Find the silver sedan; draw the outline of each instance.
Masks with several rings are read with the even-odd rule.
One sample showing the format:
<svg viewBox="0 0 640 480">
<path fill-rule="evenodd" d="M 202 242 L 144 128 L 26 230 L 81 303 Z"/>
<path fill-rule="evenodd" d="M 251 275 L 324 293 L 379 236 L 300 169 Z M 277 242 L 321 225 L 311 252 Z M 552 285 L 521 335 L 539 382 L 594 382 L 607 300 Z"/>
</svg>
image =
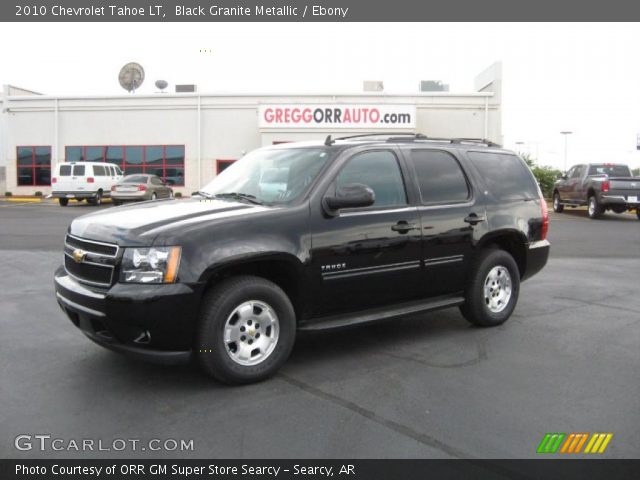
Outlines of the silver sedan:
<svg viewBox="0 0 640 480">
<path fill-rule="evenodd" d="M 154 200 L 162 198 L 174 198 L 173 190 L 159 177 L 155 175 L 143 174 L 135 174 L 126 176 L 111 188 L 111 199 L 115 205 L 119 205 L 127 201 L 135 201 Z"/>
</svg>

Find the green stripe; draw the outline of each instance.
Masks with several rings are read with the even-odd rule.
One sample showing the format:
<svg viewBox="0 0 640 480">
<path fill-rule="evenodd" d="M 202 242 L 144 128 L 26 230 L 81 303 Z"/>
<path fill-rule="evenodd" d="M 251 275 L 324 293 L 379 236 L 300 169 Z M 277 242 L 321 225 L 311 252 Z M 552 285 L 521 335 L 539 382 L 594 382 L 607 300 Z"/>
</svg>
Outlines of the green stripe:
<svg viewBox="0 0 640 480">
<path fill-rule="evenodd" d="M 545 447 L 552 435 L 551 433 L 547 433 L 542 440 L 537 449 L 537 453 L 546 453 L 545 451 Z"/>
<path fill-rule="evenodd" d="M 551 449 L 549 453 L 556 453 L 556 451 L 557 451 L 566 435 L 565 433 L 559 433 L 557 439 L 555 443 Z"/>
</svg>

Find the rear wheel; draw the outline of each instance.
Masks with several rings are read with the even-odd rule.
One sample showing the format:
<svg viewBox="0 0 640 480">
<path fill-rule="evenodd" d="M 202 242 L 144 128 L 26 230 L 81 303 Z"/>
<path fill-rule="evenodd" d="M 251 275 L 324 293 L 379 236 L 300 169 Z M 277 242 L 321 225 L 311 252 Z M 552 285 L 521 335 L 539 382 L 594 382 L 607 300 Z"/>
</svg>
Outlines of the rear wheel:
<svg viewBox="0 0 640 480">
<path fill-rule="evenodd" d="M 157 200 L 157 195 L 154 191 L 154 193 L 152 193 L 151 198 L 152 201 Z"/>
<path fill-rule="evenodd" d="M 203 370 L 220 381 L 233 384 L 243 384 L 261 381 L 275 374 L 288 357 L 294 344 L 296 329 L 295 312 L 287 295 L 275 284 L 265 279 L 252 276 L 238 276 L 225 280 L 209 292 L 204 300 L 200 315 L 194 351 Z"/>
<path fill-rule="evenodd" d="M 558 213 L 562 213 L 564 209 L 564 207 L 561 203 L 559 193 L 555 192 L 553 196 L 553 208 L 554 212 Z"/>
<path fill-rule="evenodd" d="M 639 206 L 636 210 L 636 215 L 639 220 L 640 220 L 640 208 Z"/>
<path fill-rule="evenodd" d="M 470 280 L 465 292 L 465 302 L 460 308 L 463 315 L 469 322 L 477 326 L 487 327 L 500 325 L 506 321 L 511 315 L 516 306 L 519 294 L 520 276 L 517 265 L 512 256 L 505 251 L 496 248 L 492 248 L 484 251 L 480 254 L 473 267 Z"/>
<path fill-rule="evenodd" d="M 58 198 L 59 204 L 61 206 L 66 207 L 68 204 L 69 203 L 69 199 L 67 198 Z"/>
<path fill-rule="evenodd" d="M 589 218 L 594 219 L 600 218 L 604 212 L 604 210 L 598 201 L 596 195 L 591 195 L 588 200 L 588 214 Z"/>
</svg>

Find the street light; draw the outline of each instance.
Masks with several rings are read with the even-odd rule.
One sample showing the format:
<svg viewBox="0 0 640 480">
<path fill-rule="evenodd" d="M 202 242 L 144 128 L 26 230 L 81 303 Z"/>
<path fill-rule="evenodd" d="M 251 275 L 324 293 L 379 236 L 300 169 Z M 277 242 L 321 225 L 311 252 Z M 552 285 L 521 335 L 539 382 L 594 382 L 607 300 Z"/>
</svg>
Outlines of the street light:
<svg viewBox="0 0 640 480">
<path fill-rule="evenodd" d="M 568 135 L 570 135 L 574 132 L 570 131 L 562 131 L 560 132 L 564 137 L 564 172 L 568 171 L 567 170 L 567 159 L 568 139 Z"/>
</svg>

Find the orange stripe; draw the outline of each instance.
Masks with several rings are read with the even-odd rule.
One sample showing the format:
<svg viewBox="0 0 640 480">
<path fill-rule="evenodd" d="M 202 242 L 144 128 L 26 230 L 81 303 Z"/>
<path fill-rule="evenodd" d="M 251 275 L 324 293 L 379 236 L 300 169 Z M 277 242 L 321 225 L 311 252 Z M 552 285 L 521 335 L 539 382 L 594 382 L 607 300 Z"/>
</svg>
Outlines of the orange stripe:
<svg viewBox="0 0 640 480">
<path fill-rule="evenodd" d="M 567 438 L 561 449 L 560 453 L 567 453 L 567 450 L 569 446 L 575 435 L 575 434 L 571 433 Z"/>
<path fill-rule="evenodd" d="M 582 437 L 575 450 L 575 453 L 580 453 L 583 446 L 587 439 L 589 435 L 589 433 L 581 433 Z"/>
<path fill-rule="evenodd" d="M 573 441 L 569 449 L 568 453 L 574 453 L 574 450 L 578 443 L 581 437 L 580 438 L 580 434 L 575 434 L 574 440 Z"/>
</svg>

